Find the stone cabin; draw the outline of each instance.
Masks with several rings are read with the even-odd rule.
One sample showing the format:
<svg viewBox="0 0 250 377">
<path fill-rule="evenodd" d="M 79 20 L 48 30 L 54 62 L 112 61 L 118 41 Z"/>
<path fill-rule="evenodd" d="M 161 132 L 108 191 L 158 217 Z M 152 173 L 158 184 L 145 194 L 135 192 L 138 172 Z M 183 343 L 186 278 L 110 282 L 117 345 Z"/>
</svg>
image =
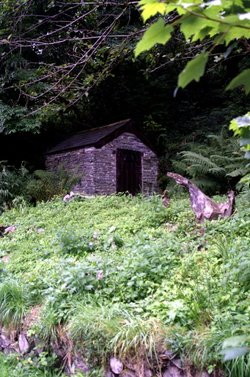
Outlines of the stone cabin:
<svg viewBox="0 0 250 377">
<path fill-rule="evenodd" d="M 109 194 L 121 192 L 130 192 L 131 194 L 142 193 L 147 195 L 158 191 L 157 179 L 158 175 L 158 160 L 156 154 L 132 124 L 132 122 L 128 119 L 99 128 L 82 131 L 66 139 L 48 151 L 45 156 L 47 169 L 54 170 L 61 164 L 65 169 L 80 177 L 80 183 L 73 189 L 89 195 L 96 194 Z"/>
</svg>

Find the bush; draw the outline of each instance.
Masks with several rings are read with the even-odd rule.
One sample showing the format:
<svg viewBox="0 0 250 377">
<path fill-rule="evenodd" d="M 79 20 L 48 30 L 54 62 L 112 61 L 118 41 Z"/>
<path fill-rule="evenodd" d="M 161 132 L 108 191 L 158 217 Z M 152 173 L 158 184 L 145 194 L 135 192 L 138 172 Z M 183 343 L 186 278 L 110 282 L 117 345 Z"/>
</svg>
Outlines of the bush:
<svg viewBox="0 0 250 377">
<path fill-rule="evenodd" d="M 13 207 L 21 209 L 25 206 L 26 203 L 34 203 L 37 201 L 47 201 L 56 195 L 64 195 L 79 181 L 78 177 L 74 176 L 73 177 L 69 174 L 60 166 L 57 171 L 53 172 L 42 170 L 36 170 L 32 175 L 27 169 L 23 163 L 19 169 L 12 166 L 7 165 L 5 161 L 1 161 L 0 164 L 0 215 L 5 209 L 9 209 Z"/>
<path fill-rule="evenodd" d="M 34 178 L 29 181 L 26 189 L 28 195 L 38 201 L 47 201 L 57 195 L 63 195 L 70 191 L 72 187 L 78 182 L 79 178 L 75 176 L 72 177 L 63 167 L 60 167 L 54 172 L 42 170 L 36 170 L 34 173 Z"/>
<path fill-rule="evenodd" d="M 59 243 L 60 250 L 62 254 L 70 256 L 71 255 L 83 255 L 89 252 L 91 252 L 95 250 L 95 240 L 91 234 L 87 234 L 87 235 L 80 233 L 79 235 L 76 231 L 72 230 L 67 230 L 59 233 L 57 236 Z"/>
<path fill-rule="evenodd" d="M 23 164 L 19 169 L 6 165 L 5 160 L 0 163 L 0 215 L 5 209 L 9 209 L 14 205 L 15 198 L 19 197 L 21 201 L 26 195 L 25 189 L 27 182 L 29 179 L 29 174 L 27 170 Z"/>
</svg>

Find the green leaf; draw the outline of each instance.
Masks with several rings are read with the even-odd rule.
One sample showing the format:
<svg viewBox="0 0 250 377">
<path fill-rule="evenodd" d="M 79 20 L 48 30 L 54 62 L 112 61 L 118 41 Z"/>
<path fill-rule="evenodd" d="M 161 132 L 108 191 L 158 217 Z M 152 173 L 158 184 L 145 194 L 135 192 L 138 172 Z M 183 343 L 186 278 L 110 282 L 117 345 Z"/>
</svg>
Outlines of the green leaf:
<svg viewBox="0 0 250 377">
<path fill-rule="evenodd" d="M 180 74 L 178 78 L 178 86 L 182 88 L 185 88 L 190 82 L 194 80 L 198 82 L 201 77 L 203 76 L 208 59 L 209 54 L 207 53 L 209 52 L 203 52 L 187 63 L 186 67 L 183 70 Z"/>
<path fill-rule="evenodd" d="M 238 0 L 230 1 L 226 0 L 228 1 L 223 0 L 222 3 L 223 4 L 225 9 L 231 10 L 231 9 L 236 7 L 244 9 L 244 7 L 243 0 Z"/>
<path fill-rule="evenodd" d="M 238 39 L 244 38 L 249 39 L 250 37 L 250 30 L 248 30 L 234 26 L 231 26 L 228 30 L 228 27 L 225 27 L 225 24 L 224 27 L 220 27 L 221 32 L 225 32 L 225 38 L 224 36 L 225 44 L 228 45 L 229 45 L 229 43 L 235 40 L 240 40 Z"/>
<path fill-rule="evenodd" d="M 222 37 L 224 33 L 224 35 L 223 40 L 227 46 L 231 41 L 238 40 L 244 38 L 249 39 L 250 37 L 250 26 L 248 17 L 248 13 L 244 13 L 242 14 L 233 14 L 223 17 L 223 22 L 218 25 L 218 29 L 221 34 Z"/>
<path fill-rule="evenodd" d="M 226 90 L 230 90 L 234 89 L 239 86 L 244 86 L 246 94 L 250 93 L 250 69 L 246 69 L 244 70 L 232 80 L 226 88 Z"/>
<path fill-rule="evenodd" d="M 150 26 L 136 46 L 135 51 L 135 57 L 136 57 L 143 52 L 149 50 L 156 44 L 165 44 L 171 37 L 171 32 L 173 31 L 173 27 L 170 25 L 166 25 L 163 19 L 159 19 L 159 20 Z"/>
<path fill-rule="evenodd" d="M 220 7 L 215 6 L 207 8 L 199 15 L 192 15 L 194 14 L 186 15 L 182 18 L 181 23 L 181 30 L 184 35 L 186 40 L 191 38 L 193 42 L 194 41 L 203 39 L 207 36 L 215 36 L 218 32 L 218 27 L 220 19 L 219 15 Z M 214 19 L 212 20 L 208 18 Z"/>
<path fill-rule="evenodd" d="M 193 15 L 191 15 L 187 17 L 183 17 L 181 21 L 181 26 L 180 30 L 184 35 L 186 40 L 191 39 L 192 41 L 201 40 L 205 38 L 207 36 L 215 35 L 218 31 L 217 32 L 218 27 L 218 23 L 214 21 L 209 21 L 203 18 L 198 17 Z"/>
<path fill-rule="evenodd" d="M 201 18 L 191 15 L 187 17 L 185 17 L 183 18 L 180 29 L 181 31 L 184 35 L 186 40 L 193 36 L 198 32 L 199 33 L 202 28 L 206 26 L 206 19 L 205 21 Z"/>
<path fill-rule="evenodd" d="M 154 16 L 158 13 L 162 14 L 163 16 L 166 12 L 167 4 L 165 3 L 159 3 L 159 2 L 155 0 L 147 4 L 146 4 L 141 7 L 142 9 L 142 15 L 144 22 L 148 20 L 150 17 Z"/>
</svg>

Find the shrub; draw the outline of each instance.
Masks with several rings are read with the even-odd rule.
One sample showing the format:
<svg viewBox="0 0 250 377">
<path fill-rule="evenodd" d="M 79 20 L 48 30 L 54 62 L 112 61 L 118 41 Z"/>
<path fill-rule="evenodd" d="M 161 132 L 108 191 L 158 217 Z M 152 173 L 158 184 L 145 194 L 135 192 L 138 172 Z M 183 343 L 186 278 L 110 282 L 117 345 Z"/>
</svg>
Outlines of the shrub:
<svg viewBox="0 0 250 377">
<path fill-rule="evenodd" d="M 75 176 L 71 176 L 63 167 L 59 167 L 56 171 L 52 172 L 43 170 L 36 170 L 34 173 L 34 179 L 30 180 L 27 185 L 27 194 L 31 197 L 38 201 L 46 201 L 50 200 L 53 196 L 57 195 L 61 195 L 65 194 L 78 182 L 79 178 Z"/>
<path fill-rule="evenodd" d="M 27 170 L 23 164 L 19 169 L 7 165 L 5 161 L 1 161 L 0 164 L 0 215 L 3 210 L 8 209 L 12 207 L 16 197 L 20 197 L 19 201 L 23 200 L 26 196 L 25 189 L 27 182 L 29 179 L 29 174 Z"/>
</svg>

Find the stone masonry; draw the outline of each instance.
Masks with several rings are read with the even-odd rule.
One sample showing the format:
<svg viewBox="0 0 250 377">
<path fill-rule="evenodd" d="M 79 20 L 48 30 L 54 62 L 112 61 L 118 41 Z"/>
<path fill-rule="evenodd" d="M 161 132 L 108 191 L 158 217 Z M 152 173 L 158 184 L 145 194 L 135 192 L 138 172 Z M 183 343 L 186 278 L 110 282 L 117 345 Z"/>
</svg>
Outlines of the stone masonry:
<svg viewBox="0 0 250 377">
<path fill-rule="evenodd" d="M 54 170 L 61 164 L 65 169 L 80 177 L 81 181 L 73 190 L 90 195 L 95 194 L 109 194 L 116 193 L 116 153 L 117 149 L 126 149 L 134 151 L 141 152 L 142 156 L 142 183 L 141 192 L 147 196 L 158 191 L 157 179 L 158 175 L 158 160 L 156 154 L 141 141 L 138 137 L 133 134 L 128 132 L 124 132 L 119 136 L 103 146 L 102 148 L 89 147 L 81 148 L 74 150 L 66 151 L 46 156 L 46 167 L 50 170 Z"/>
</svg>

